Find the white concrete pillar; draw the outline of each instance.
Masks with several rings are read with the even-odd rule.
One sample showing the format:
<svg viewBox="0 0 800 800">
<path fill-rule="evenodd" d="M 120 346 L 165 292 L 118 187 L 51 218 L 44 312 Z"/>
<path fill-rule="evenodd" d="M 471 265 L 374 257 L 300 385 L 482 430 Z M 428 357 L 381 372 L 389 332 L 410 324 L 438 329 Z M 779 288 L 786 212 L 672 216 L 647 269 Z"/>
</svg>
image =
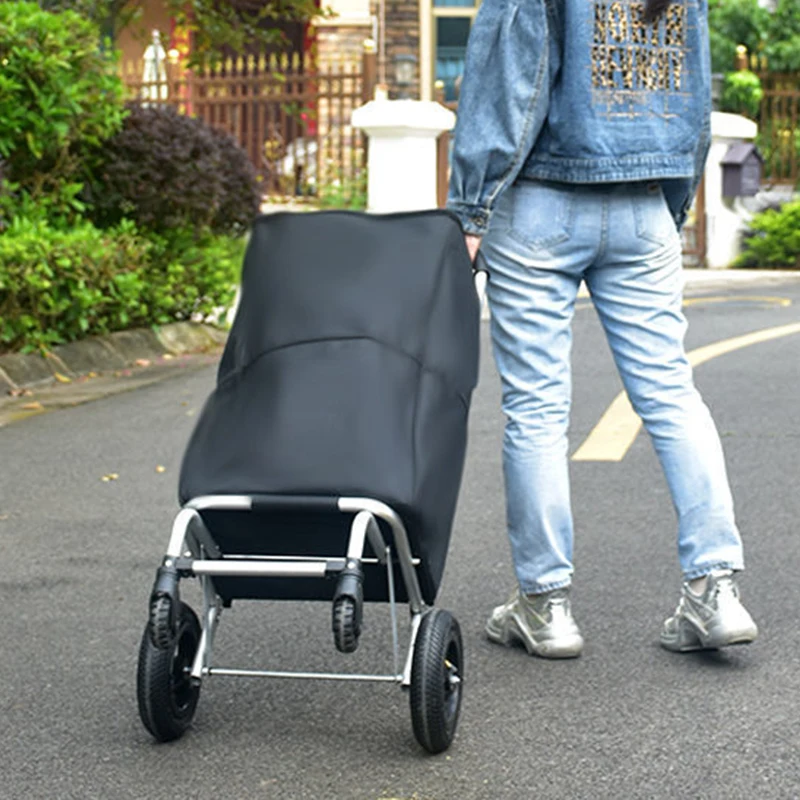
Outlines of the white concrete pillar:
<svg viewBox="0 0 800 800">
<path fill-rule="evenodd" d="M 364 130 L 368 137 L 368 211 L 372 213 L 387 213 L 437 208 L 437 138 L 441 133 L 455 126 L 455 114 L 440 104 L 428 101 L 376 99 L 355 110 L 352 115 L 352 126 Z"/>
<path fill-rule="evenodd" d="M 721 112 L 711 112 L 711 129 L 712 141 L 705 169 L 705 194 L 707 230 L 707 264 L 709 268 L 727 268 L 740 252 L 741 236 L 750 215 L 737 199 L 722 197 L 722 167 L 720 163 L 725 156 L 730 145 L 738 142 L 755 140 L 758 124 L 742 116 Z"/>
</svg>

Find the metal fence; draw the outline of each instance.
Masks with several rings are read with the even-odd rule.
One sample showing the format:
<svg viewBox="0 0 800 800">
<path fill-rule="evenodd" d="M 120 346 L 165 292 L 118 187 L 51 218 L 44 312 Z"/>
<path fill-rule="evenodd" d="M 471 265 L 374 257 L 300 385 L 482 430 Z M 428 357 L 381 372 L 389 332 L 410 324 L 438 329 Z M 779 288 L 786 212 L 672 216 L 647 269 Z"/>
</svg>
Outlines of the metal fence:
<svg viewBox="0 0 800 800">
<path fill-rule="evenodd" d="M 800 176 L 798 168 L 800 153 L 800 74 L 787 74 L 765 73 L 760 75 L 763 93 L 759 117 L 758 145 L 764 160 L 764 179 L 767 183 L 796 185 Z"/>
<path fill-rule="evenodd" d="M 185 114 L 200 118 L 212 126 L 230 134 L 248 154 L 263 184 L 265 194 L 317 199 L 326 192 L 335 191 L 342 194 L 363 184 L 366 166 L 364 134 L 350 125 L 352 111 L 372 96 L 376 73 L 375 53 L 365 53 L 360 62 L 333 60 L 320 67 L 309 55 L 231 58 L 204 72 L 191 72 L 174 63 L 164 63 L 146 71 L 144 62 L 124 64 L 122 72 L 130 100 L 153 106 L 170 106 Z"/>
</svg>

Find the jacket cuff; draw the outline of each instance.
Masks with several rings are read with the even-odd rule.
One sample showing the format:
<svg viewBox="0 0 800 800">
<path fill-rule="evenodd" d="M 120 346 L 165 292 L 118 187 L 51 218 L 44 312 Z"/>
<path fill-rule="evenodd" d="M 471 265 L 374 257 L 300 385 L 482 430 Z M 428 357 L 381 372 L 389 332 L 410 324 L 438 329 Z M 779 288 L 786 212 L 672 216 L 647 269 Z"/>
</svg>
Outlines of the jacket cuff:
<svg viewBox="0 0 800 800">
<path fill-rule="evenodd" d="M 490 211 L 484 207 L 457 203 L 448 202 L 447 209 L 455 215 L 460 223 L 464 234 L 469 234 L 479 236 L 484 236 L 488 231 L 490 215 Z"/>
</svg>

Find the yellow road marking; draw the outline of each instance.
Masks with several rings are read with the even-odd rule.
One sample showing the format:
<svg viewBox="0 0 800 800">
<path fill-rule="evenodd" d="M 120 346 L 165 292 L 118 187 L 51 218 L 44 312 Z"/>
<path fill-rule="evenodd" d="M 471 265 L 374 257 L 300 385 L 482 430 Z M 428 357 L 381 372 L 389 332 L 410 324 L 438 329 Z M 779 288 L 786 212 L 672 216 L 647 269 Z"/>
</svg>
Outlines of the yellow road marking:
<svg viewBox="0 0 800 800">
<path fill-rule="evenodd" d="M 632 407 L 624 390 L 615 398 L 592 431 L 572 457 L 572 461 L 607 461 L 618 462 L 622 460 L 638 434 L 642 424 Z M 695 349 L 687 354 L 688 360 L 694 368 L 716 357 L 756 344 L 795 334 L 800 332 L 800 322 L 786 325 L 764 329 L 747 334 L 720 341 Z"/>
</svg>

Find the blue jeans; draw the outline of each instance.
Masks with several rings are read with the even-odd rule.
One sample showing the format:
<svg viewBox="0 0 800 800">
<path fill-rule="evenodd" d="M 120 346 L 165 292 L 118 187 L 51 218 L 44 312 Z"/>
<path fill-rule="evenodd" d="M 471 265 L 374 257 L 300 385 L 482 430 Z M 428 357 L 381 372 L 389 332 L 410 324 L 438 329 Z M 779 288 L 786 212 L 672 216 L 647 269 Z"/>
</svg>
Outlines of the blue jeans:
<svg viewBox="0 0 800 800">
<path fill-rule="evenodd" d="M 586 281 L 632 406 L 644 421 L 666 477 L 678 518 L 678 556 L 685 580 L 699 577 L 714 569 L 743 569 L 743 557 L 720 440 L 709 411 L 694 386 L 683 343 L 687 323 L 682 311 L 681 241 L 659 186 L 645 183 L 589 186 L 520 181 L 507 191 L 499 203 L 481 248 L 489 268 L 488 296 L 494 352 L 502 383 L 505 416 L 504 463 L 508 531 L 518 583 L 525 593 L 541 593 L 572 583 L 573 523 L 570 504 L 567 434 L 571 399 L 571 322 L 580 281 Z"/>
</svg>

